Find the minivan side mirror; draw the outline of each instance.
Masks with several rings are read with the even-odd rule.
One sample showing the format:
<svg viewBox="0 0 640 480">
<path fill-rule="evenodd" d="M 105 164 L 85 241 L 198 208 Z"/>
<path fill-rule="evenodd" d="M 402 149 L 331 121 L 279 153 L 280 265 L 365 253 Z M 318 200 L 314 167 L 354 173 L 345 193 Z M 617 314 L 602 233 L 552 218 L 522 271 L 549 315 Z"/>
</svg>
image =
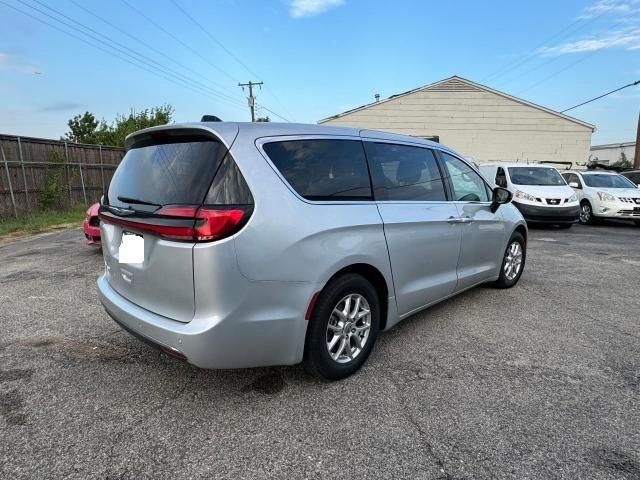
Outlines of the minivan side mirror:
<svg viewBox="0 0 640 480">
<path fill-rule="evenodd" d="M 569 185 L 572 188 L 580 189 L 581 188 L 579 184 L 580 183 L 573 181 L 575 182 L 569 182 L 568 186 Z"/>
<path fill-rule="evenodd" d="M 491 212 L 494 213 L 496 212 L 500 205 L 505 204 L 511 202 L 512 198 L 512 193 L 508 190 L 501 187 L 497 187 L 493 189 L 491 208 Z"/>
</svg>

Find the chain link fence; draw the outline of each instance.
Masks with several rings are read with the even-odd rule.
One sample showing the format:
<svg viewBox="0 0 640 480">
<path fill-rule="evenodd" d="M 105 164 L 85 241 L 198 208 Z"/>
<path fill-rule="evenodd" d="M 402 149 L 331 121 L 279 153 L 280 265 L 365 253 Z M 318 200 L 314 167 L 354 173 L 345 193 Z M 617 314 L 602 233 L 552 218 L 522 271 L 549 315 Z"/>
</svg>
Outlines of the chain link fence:
<svg viewBox="0 0 640 480">
<path fill-rule="evenodd" d="M 125 153 L 123 148 L 81 144 L 46 139 L 0 135 L 0 218 L 15 216 L 30 212 L 64 209 L 79 203 L 89 205 L 97 201 L 108 186 L 114 172 Z"/>
</svg>

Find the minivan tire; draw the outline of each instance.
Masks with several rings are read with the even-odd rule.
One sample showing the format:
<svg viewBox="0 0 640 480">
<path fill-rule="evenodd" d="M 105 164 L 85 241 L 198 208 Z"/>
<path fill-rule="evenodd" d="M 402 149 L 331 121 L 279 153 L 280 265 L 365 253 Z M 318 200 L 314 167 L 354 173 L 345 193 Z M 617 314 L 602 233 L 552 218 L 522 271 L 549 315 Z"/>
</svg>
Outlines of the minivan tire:
<svg viewBox="0 0 640 480">
<path fill-rule="evenodd" d="M 525 267 L 526 255 L 526 243 L 522 234 L 518 232 L 514 232 L 510 238 L 506 248 L 500 268 L 500 275 L 497 281 L 492 284 L 496 288 L 504 289 L 513 287 L 519 280 Z M 514 243 L 518 243 L 520 247 L 522 256 L 521 259 L 521 263 L 518 271 L 514 278 L 509 278 L 505 270 L 505 266 L 507 262 L 507 259 L 510 253 L 510 249 Z"/>
<path fill-rule="evenodd" d="M 353 374 L 364 364 L 372 349 L 377 337 L 380 321 L 380 300 L 374 287 L 367 279 L 358 274 L 345 274 L 332 279 L 321 292 L 313 308 L 307 331 L 303 364 L 304 369 L 309 373 L 325 381 L 339 380 Z M 367 337 L 362 348 L 352 360 L 340 363 L 330 356 L 328 345 L 329 322 L 335 323 L 337 318 L 333 313 L 335 308 L 342 304 L 345 298 L 356 298 L 360 296 L 369 306 L 370 315 L 368 320 L 365 315 L 365 321 L 370 321 Z M 352 342 L 351 338 L 345 341 Z M 339 342 L 343 341 L 341 336 Z"/>
</svg>

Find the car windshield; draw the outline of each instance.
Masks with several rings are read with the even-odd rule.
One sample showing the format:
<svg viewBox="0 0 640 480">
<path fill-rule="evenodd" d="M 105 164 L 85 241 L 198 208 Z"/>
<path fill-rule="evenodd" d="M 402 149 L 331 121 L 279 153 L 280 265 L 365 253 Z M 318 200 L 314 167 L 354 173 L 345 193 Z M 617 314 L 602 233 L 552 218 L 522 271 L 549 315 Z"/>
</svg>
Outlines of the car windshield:
<svg viewBox="0 0 640 480">
<path fill-rule="evenodd" d="M 636 188 L 636 185 L 622 175 L 602 174 L 583 174 L 583 178 L 586 185 L 590 187 L 611 188 Z"/>
<path fill-rule="evenodd" d="M 508 169 L 512 184 L 521 185 L 556 186 L 566 185 L 566 183 L 559 173 L 553 168 L 529 167 L 509 167 Z"/>
</svg>

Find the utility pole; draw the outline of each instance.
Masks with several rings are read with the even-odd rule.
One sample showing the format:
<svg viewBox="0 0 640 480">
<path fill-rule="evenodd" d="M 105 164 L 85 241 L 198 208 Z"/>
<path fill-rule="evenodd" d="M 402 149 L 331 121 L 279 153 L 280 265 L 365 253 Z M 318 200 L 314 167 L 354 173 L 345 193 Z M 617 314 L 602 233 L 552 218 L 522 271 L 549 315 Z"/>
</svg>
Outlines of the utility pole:
<svg viewBox="0 0 640 480">
<path fill-rule="evenodd" d="M 633 166 L 637 169 L 640 169 L 640 114 L 639 112 L 637 130 L 636 134 L 635 153 Z"/>
<path fill-rule="evenodd" d="M 247 83 L 237 83 L 244 91 L 244 87 L 248 87 L 249 91 L 248 102 L 251 114 L 251 121 L 255 123 L 255 98 L 253 95 L 253 86 L 262 86 L 264 82 L 254 82 L 250 81 Z"/>
</svg>

